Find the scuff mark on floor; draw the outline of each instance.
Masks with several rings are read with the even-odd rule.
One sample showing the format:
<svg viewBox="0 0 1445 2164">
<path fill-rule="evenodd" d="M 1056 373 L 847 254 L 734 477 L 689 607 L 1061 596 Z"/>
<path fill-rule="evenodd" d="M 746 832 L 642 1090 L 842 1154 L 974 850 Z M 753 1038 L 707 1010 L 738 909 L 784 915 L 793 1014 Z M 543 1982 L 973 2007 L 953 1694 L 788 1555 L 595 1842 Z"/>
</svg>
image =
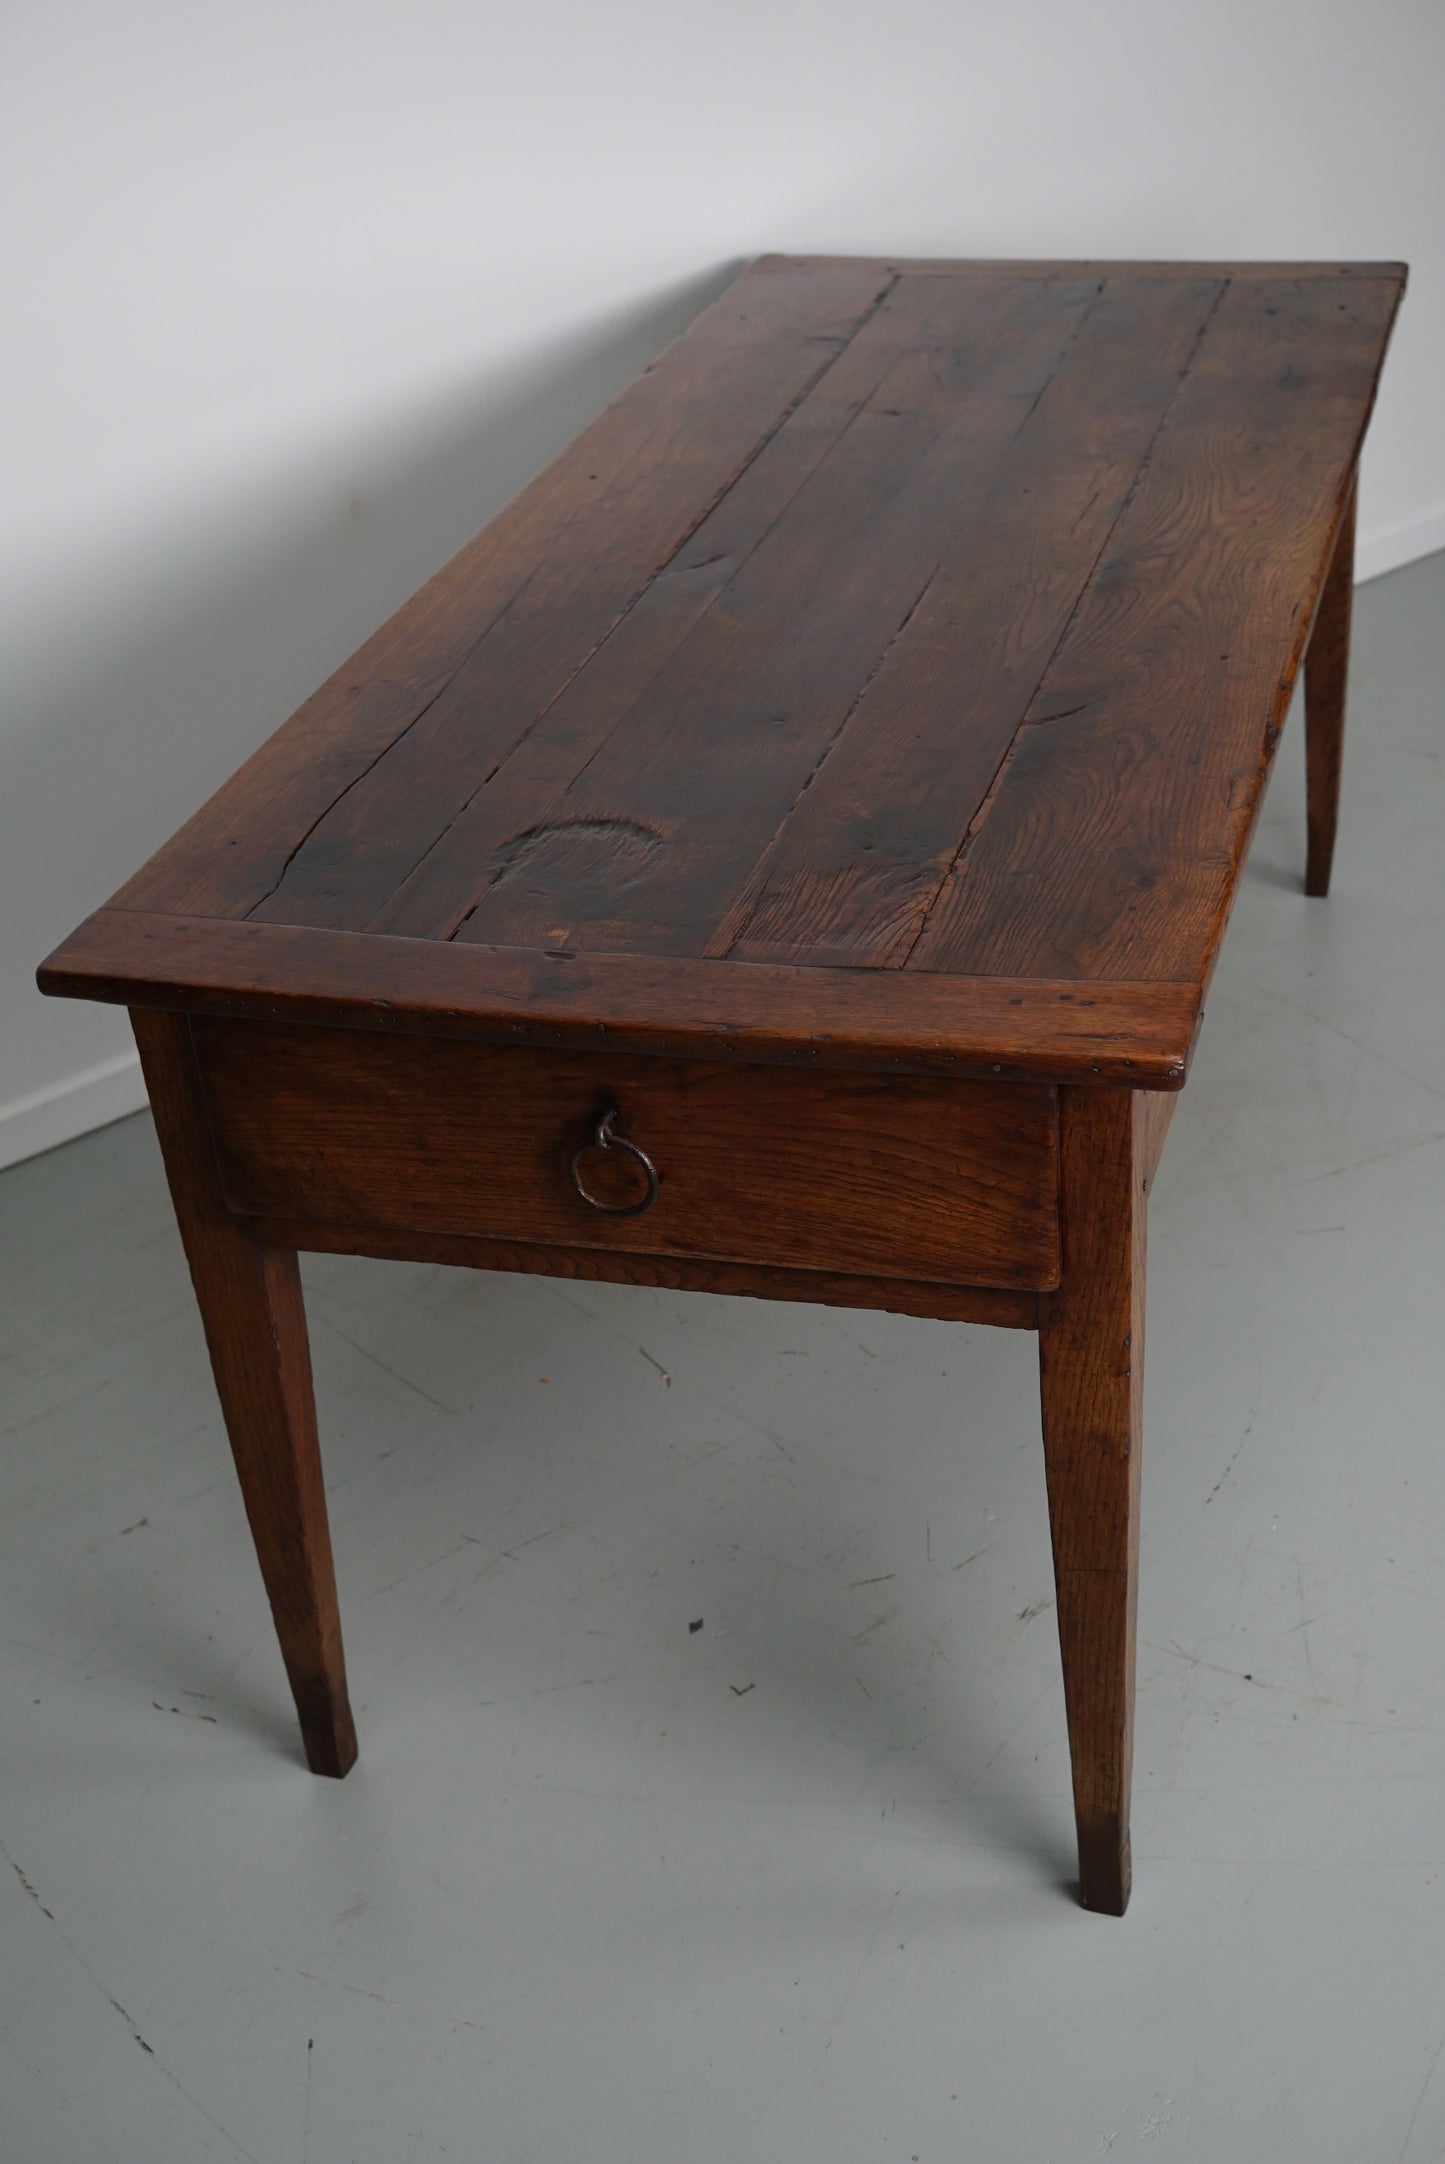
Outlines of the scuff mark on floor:
<svg viewBox="0 0 1445 2164">
<path fill-rule="evenodd" d="M 1445 1131 L 1404 1142 L 1348 1160 L 1325 1171 L 1284 1183 L 1286 1192 L 1336 1178 L 1353 1171 L 1419 1150 L 1435 1146 L 1445 1140 Z"/>
<path fill-rule="evenodd" d="M 322 1311 L 313 1311 L 320 1322 L 353 1351 L 402 1387 L 441 1412 L 456 1418 L 456 1410 L 436 1398 L 409 1377 L 393 1368 L 366 1345 L 354 1339 Z"/>
<path fill-rule="evenodd" d="M 988 1552 L 991 1544 L 986 1544 L 985 1546 L 973 1552 L 950 1567 L 949 1574 L 953 1574 L 961 1570 Z"/>
<path fill-rule="evenodd" d="M 250 2164 L 260 2164 L 260 2160 L 199 2102 L 158 2056 L 122 2003 L 106 1987 L 40 1896 L 34 1885 L 1 1840 L 0 1855 L 11 1867 L 22 1887 L 53 1928 L 63 1946 L 94 1987 L 125 2022 L 134 2041 L 166 2080 L 200 2116 Z"/>
<path fill-rule="evenodd" d="M 1433 2055 L 1423 2081 L 1407 2126 L 1396 2164 L 1407 2164 L 1407 2157 L 1424 2102 L 1445 2049 L 1445 2035 L 1442 2035 Z"/>
</svg>

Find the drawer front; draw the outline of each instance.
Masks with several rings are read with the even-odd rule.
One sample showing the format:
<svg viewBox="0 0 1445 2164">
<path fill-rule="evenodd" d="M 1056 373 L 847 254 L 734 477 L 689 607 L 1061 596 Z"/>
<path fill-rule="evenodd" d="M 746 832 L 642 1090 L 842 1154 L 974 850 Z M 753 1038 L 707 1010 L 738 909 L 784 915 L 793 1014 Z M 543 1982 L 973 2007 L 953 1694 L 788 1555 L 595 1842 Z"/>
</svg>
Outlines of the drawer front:
<svg viewBox="0 0 1445 2164">
<path fill-rule="evenodd" d="M 407 1231 L 468 1233 L 513 1240 L 1027 1289 L 1055 1286 L 1059 1273 L 1056 1092 L 1047 1087 L 540 1050 L 532 1047 L 194 1017 L 192 1031 L 228 1204 L 240 1213 Z M 615 1109 L 610 1134 L 644 1152 L 656 1172 L 653 1200 L 640 1159 L 625 1149 L 589 1146 L 600 1119 Z M 600 1203 L 644 1209 L 625 1216 L 592 1205 L 574 1190 L 573 1170 Z"/>
</svg>

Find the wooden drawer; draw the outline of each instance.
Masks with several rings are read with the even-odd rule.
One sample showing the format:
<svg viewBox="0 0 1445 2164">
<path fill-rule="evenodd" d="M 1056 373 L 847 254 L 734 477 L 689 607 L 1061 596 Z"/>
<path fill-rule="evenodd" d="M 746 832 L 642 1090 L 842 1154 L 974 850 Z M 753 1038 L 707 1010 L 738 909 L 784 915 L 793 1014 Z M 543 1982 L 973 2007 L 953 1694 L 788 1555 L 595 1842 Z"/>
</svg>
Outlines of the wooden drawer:
<svg viewBox="0 0 1445 2164">
<path fill-rule="evenodd" d="M 192 1031 L 226 1198 L 236 1212 L 282 1218 L 901 1277 L 943 1283 L 1043 1290 L 1059 1282 L 1057 1103 L 1051 1087 L 551 1051 L 481 1042 L 194 1017 Z M 656 1169 L 656 1200 L 639 1216 L 607 1215 L 575 1193 L 569 1167 L 608 1107 L 616 1107 L 615 1132 L 645 1151 Z M 645 1177 L 634 1158 L 591 1148 L 578 1165 L 585 1183 L 615 1203 L 646 1197 Z"/>
</svg>

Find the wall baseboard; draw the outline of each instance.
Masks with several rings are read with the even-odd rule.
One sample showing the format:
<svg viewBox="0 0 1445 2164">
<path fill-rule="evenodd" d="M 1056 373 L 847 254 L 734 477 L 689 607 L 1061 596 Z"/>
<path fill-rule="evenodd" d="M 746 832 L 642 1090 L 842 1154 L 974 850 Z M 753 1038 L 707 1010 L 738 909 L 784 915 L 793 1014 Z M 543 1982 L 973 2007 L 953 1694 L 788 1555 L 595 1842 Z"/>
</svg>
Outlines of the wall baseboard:
<svg viewBox="0 0 1445 2164">
<path fill-rule="evenodd" d="M 136 1053 L 124 1053 L 41 1090 L 0 1106 L 0 1168 L 15 1164 L 145 1108 L 148 1100 Z"/>
<path fill-rule="evenodd" d="M 1357 544 L 1356 581 L 1360 583 L 1378 577 L 1445 548 L 1445 507 L 1425 516 L 1362 540 Z"/>
</svg>

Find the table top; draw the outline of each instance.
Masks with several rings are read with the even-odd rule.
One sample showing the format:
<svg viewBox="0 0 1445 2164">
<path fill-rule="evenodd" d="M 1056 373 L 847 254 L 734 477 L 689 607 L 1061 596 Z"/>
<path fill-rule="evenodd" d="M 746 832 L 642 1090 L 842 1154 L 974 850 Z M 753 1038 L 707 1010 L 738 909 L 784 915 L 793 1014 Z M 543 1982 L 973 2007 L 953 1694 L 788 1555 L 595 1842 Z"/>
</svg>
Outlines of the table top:
<svg viewBox="0 0 1445 2164">
<path fill-rule="evenodd" d="M 40 973 L 44 989 L 153 1005 L 689 1054 L 1178 1087 L 1346 497 L 1404 278 L 1403 266 L 934 262 L 767 257 L 745 272 L 576 443 L 363 647 Z"/>
</svg>

